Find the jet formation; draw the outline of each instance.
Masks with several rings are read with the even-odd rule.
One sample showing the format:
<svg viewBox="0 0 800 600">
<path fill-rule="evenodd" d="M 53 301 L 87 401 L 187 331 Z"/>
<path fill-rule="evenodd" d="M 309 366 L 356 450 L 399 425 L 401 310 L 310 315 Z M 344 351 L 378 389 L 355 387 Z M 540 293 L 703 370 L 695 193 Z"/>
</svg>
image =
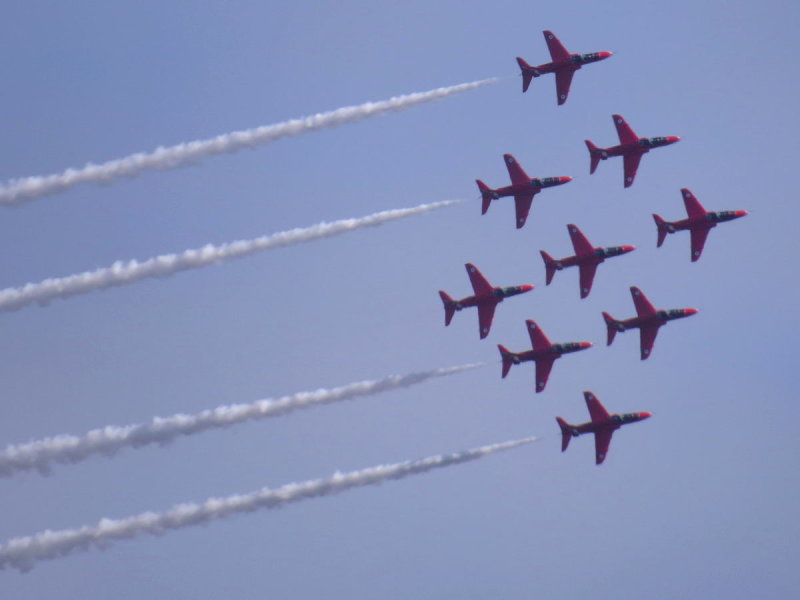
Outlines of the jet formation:
<svg viewBox="0 0 800 600">
<path fill-rule="evenodd" d="M 682 187 L 681 191 L 688 217 L 682 220 L 672 222 L 666 221 L 657 214 L 653 214 L 658 233 L 657 247 L 661 247 L 668 233 L 675 233 L 676 231 L 689 230 L 691 238 L 691 261 L 694 262 L 700 259 L 709 231 L 719 223 L 736 219 L 748 215 L 748 210 L 730 210 L 711 212 L 706 210 L 689 189 Z"/>
<path fill-rule="evenodd" d="M 539 250 L 544 262 L 546 285 L 550 285 L 556 272 L 574 266 L 578 266 L 580 299 L 586 299 L 591 292 L 598 265 L 607 259 L 632 252 L 636 246 L 626 245 L 605 247 L 593 245 L 576 224 L 569 223 L 567 227 L 575 254 L 557 259 L 544 250 Z M 522 93 L 527 92 L 533 79 L 548 73 L 555 74 L 558 106 L 566 103 L 574 73 L 583 66 L 611 57 L 612 52 L 570 53 L 552 31 L 545 30 L 543 34 L 551 56 L 551 62 L 533 66 L 520 57 L 516 58 L 522 77 Z M 511 182 L 509 186 L 492 189 L 481 180 L 476 180 L 481 196 L 481 214 L 486 214 L 493 201 L 506 197 L 514 197 L 517 229 L 521 229 L 527 222 L 535 195 L 546 188 L 562 185 L 573 180 L 568 176 L 531 178 L 512 154 L 503 154 Z M 640 330 L 640 359 L 645 360 L 651 356 L 659 329 L 667 322 L 697 314 L 696 308 L 656 309 L 639 288 L 634 286 L 630 289 L 636 312 L 636 317 L 620 320 L 603 311 L 607 332 L 607 346 L 611 345 L 617 333 L 633 329 Z M 604 148 L 584 139 L 590 155 L 590 174 L 594 174 L 601 160 L 619 156 L 623 158 L 624 189 L 630 187 L 634 182 L 642 157 L 653 149 L 673 144 L 682 139 L 677 136 L 639 137 L 621 115 L 615 113 L 612 117 L 619 140 L 619 145 Z M 535 390 L 537 394 L 545 389 L 554 363 L 561 356 L 593 347 L 591 342 L 551 343 L 535 320 L 525 320 L 533 349 L 515 353 L 498 343 L 502 364 L 502 379 L 507 376 L 513 365 L 531 361 L 536 363 Z M 689 230 L 691 238 L 691 261 L 700 259 L 709 231 L 719 223 L 739 218 L 748 214 L 745 210 L 707 211 L 686 187 L 681 190 L 687 214 L 686 220 L 667 221 L 657 214 L 652 215 L 657 227 L 657 247 L 661 247 L 668 233 Z M 505 298 L 530 291 L 534 286 L 493 287 L 473 264 L 467 263 L 466 268 L 475 294 L 456 301 L 443 291 L 439 292 L 445 311 L 445 325 L 449 325 L 456 311 L 473 306 L 478 308 L 480 339 L 486 338 L 490 331 L 496 306 Z M 562 451 L 566 450 L 571 438 L 587 432 L 595 435 L 596 465 L 605 460 L 613 433 L 623 425 L 649 418 L 650 412 L 610 414 L 593 394 L 587 391 L 583 393 L 592 421 L 574 426 L 557 416 L 562 435 Z"/>
</svg>

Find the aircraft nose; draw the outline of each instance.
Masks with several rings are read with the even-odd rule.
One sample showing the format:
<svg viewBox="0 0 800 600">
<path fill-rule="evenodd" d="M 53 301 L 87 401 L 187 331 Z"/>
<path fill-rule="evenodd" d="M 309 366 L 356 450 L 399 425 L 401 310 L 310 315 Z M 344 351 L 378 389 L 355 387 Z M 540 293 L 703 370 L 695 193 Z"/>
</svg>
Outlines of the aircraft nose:
<svg viewBox="0 0 800 600">
<path fill-rule="evenodd" d="M 562 176 L 560 177 L 559 178 L 559 182 L 560 184 L 564 184 L 569 182 L 573 180 L 573 178 L 569 176 Z"/>
<path fill-rule="evenodd" d="M 636 247 L 632 245 L 627 245 L 622 247 L 623 253 L 627 253 L 632 251 L 636 249 Z"/>
<path fill-rule="evenodd" d="M 591 342 L 580 342 L 580 350 L 587 349 L 593 346 L 593 343 Z"/>
<path fill-rule="evenodd" d="M 738 210 L 734 212 L 734 213 L 737 218 L 740 217 L 746 216 L 750 213 L 746 210 Z"/>
<path fill-rule="evenodd" d="M 685 316 L 690 316 L 698 313 L 699 311 L 698 309 L 692 308 L 685 308 L 684 311 Z"/>
<path fill-rule="evenodd" d="M 607 51 L 603 51 L 598 53 L 601 60 L 604 59 L 605 59 L 613 55 L 613 52 Z"/>
<path fill-rule="evenodd" d="M 654 415 L 650 412 L 640 412 L 639 415 L 640 419 L 644 420 L 645 419 L 652 417 Z"/>
<path fill-rule="evenodd" d="M 678 136 L 668 136 L 667 139 L 668 143 L 671 144 L 675 143 L 681 140 L 682 139 Z"/>
<path fill-rule="evenodd" d="M 523 292 L 527 292 L 533 290 L 535 286 L 530 284 L 525 284 L 520 286 L 520 290 Z"/>
</svg>

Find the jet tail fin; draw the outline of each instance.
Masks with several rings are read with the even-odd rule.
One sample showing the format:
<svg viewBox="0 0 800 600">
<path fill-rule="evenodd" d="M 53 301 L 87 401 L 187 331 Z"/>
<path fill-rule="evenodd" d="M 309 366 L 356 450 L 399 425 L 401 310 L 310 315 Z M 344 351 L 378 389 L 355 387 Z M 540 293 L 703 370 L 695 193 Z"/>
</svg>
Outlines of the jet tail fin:
<svg viewBox="0 0 800 600">
<path fill-rule="evenodd" d="M 612 343 L 618 330 L 617 325 L 618 321 L 616 321 L 608 312 L 603 312 L 603 317 L 605 321 L 607 328 L 607 346 L 610 346 Z"/>
<path fill-rule="evenodd" d="M 535 70 L 523 59 L 517 56 L 516 60 L 521 70 L 522 80 L 522 89 L 523 93 L 527 91 L 533 77 L 538 76 Z"/>
<path fill-rule="evenodd" d="M 585 143 L 589 151 L 590 155 L 590 174 L 594 173 L 599 163 L 602 158 L 602 154 L 601 149 L 597 147 L 594 143 L 589 140 L 585 140 Z"/>
<path fill-rule="evenodd" d="M 450 323 L 456 310 L 456 304 L 454 300 L 445 292 L 440 290 L 439 294 L 444 306 L 445 314 L 445 324 L 447 327 Z"/>
<path fill-rule="evenodd" d="M 494 199 L 493 190 L 487 186 L 484 182 L 480 180 L 476 180 L 476 182 L 480 191 L 482 199 L 482 214 L 486 214 L 488 210 L 492 200 Z"/>
<path fill-rule="evenodd" d="M 657 247 L 661 247 L 669 231 L 667 222 L 663 218 L 656 214 L 652 215 L 657 226 L 658 236 L 657 243 Z"/>
<path fill-rule="evenodd" d="M 546 271 L 546 285 L 550 284 L 554 276 L 554 274 L 557 269 L 556 261 L 549 254 L 543 250 L 541 250 L 540 253 L 543 259 L 545 265 Z"/>
<path fill-rule="evenodd" d="M 562 435 L 562 453 L 566 450 L 573 435 L 573 428 L 565 420 L 560 417 L 555 417 L 560 427 Z"/>
<path fill-rule="evenodd" d="M 502 345 L 498 345 L 498 348 L 501 354 L 502 360 L 502 376 L 504 379 L 507 375 L 514 361 L 513 358 L 514 354 Z"/>
</svg>

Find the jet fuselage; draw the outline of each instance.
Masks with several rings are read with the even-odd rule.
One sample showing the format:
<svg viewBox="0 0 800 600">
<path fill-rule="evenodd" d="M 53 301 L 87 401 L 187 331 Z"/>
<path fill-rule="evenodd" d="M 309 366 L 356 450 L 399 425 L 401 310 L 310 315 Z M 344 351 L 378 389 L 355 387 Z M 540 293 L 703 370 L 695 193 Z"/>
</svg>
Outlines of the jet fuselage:
<svg viewBox="0 0 800 600">
<path fill-rule="evenodd" d="M 687 317 L 695 314 L 699 311 L 694 308 L 685 308 L 681 309 L 659 310 L 654 314 L 644 317 L 634 317 L 627 319 L 614 321 L 614 325 L 619 332 L 623 332 L 630 329 L 653 326 L 660 327 L 669 321 Z"/>
<path fill-rule="evenodd" d="M 503 197 L 511 197 L 529 194 L 535 195 L 542 189 L 565 184 L 574 178 L 567 176 L 552 176 L 554 177 L 534 178 L 523 184 L 514 184 L 492 190 L 489 190 L 494 200 Z"/>
<path fill-rule="evenodd" d="M 493 287 L 491 294 L 472 295 L 459 300 L 455 300 L 455 308 L 458 312 L 464 308 L 487 304 L 497 304 L 503 301 L 504 298 L 514 296 L 525 293 L 534 289 L 534 285 L 524 284 L 525 285 L 502 287 Z"/>
</svg>

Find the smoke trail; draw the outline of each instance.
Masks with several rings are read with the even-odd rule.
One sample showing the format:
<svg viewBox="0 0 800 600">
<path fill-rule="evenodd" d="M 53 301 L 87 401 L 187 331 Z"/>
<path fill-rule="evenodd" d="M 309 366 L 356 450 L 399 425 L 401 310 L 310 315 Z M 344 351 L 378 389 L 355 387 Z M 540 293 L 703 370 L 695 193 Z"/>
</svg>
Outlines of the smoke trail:
<svg viewBox="0 0 800 600">
<path fill-rule="evenodd" d="M 47 530 L 31 536 L 13 538 L 0 547 L 0 568 L 13 567 L 23 571 L 32 569 L 36 561 L 64 556 L 78 549 L 87 550 L 93 545 L 105 550 L 113 540 L 131 539 L 145 533 L 160 535 L 170 530 L 203 524 L 239 513 L 253 511 L 260 508 L 276 508 L 305 499 L 331 495 L 353 488 L 376 484 L 478 459 L 497 452 L 511 449 L 535 441 L 534 436 L 523 439 L 485 446 L 450 454 L 438 455 L 412 461 L 383 465 L 345 473 L 336 472 L 332 477 L 285 485 L 275 489 L 266 488 L 243 495 L 238 494 L 222 498 L 211 498 L 200 504 L 188 503 L 177 505 L 164 513 L 148 512 L 122 519 L 101 519 L 96 525 L 57 531 Z"/>
<path fill-rule="evenodd" d="M 121 177 L 132 177 L 146 170 L 175 168 L 214 155 L 234 152 L 244 147 L 253 147 L 309 132 L 355 122 L 391 111 L 398 111 L 490 84 L 500 80 L 494 78 L 399 96 L 386 100 L 341 108 L 331 111 L 275 124 L 224 134 L 210 139 L 188 142 L 165 148 L 160 147 L 149 153 L 139 153 L 97 165 L 89 163 L 81 169 L 70 168 L 61 173 L 43 176 L 33 176 L 11 180 L 0 187 L 0 205 L 16 205 L 46 195 L 63 191 L 82 183 L 106 183 Z"/>
<path fill-rule="evenodd" d="M 90 431 L 82 436 L 62 435 L 18 445 L 9 445 L 0 454 L 0 476 L 9 476 L 15 473 L 33 470 L 46 474 L 54 463 L 77 463 L 97 454 L 112 455 L 122 449 L 130 447 L 137 448 L 152 444 L 166 444 L 179 437 L 259 419 L 284 415 L 299 409 L 362 397 L 419 384 L 433 378 L 456 374 L 482 366 L 482 364 L 464 365 L 358 382 L 335 388 L 299 393 L 275 399 L 262 400 L 247 404 L 225 405 L 193 415 L 178 414 L 168 417 L 156 417 L 149 423 L 124 426 L 110 426 Z"/>
<path fill-rule="evenodd" d="M 0 312 L 8 312 L 17 310 L 33 303 L 44 305 L 56 298 L 64 298 L 137 282 L 143 279 L 168 276 L 181 271 L 198 268 L 228 260 L 242 257 L 258 252 L 334 236 L 361 228 L 374 226 L 456 204 L 461 201 L 442 201 L 409 208 L 384 211 L 358 218 L 345 219 L 281 232 L 253 239 L 236 241 L 216 246 L 211 244 L 198 249 L 190 249 L 178 254 L 165 254 L 139 263 L 136 259 L 125 262 L 119 261 L 108 267 L 60 278 L 50 278 L 37 283 L 29 283 L 21 287 L 0 290 Z"/>
</svg>

